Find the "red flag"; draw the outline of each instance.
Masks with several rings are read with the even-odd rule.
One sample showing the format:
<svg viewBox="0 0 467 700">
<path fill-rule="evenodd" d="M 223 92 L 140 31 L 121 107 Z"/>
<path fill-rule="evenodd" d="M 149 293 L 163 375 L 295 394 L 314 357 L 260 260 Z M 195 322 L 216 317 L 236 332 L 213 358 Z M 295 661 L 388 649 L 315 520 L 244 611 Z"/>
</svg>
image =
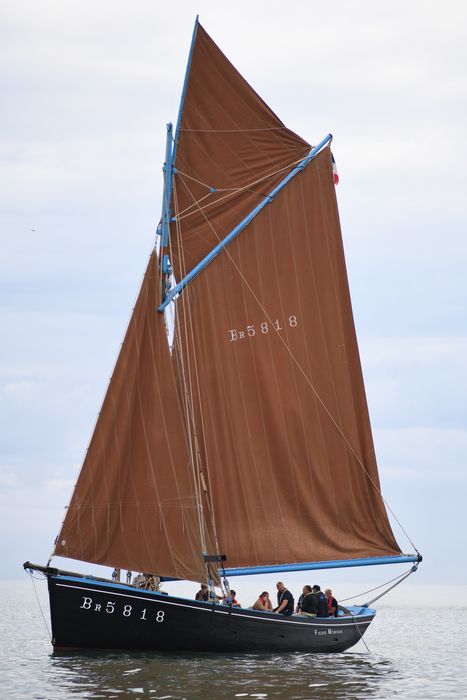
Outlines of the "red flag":
<svg viewBox="0 0 467 700">
<path fill-rule="evenodd" d="M 333 181 L 336 186 L 339 182 L 339 177 L 335 160 L 333 155 L 331 152 L 332 161 Z"/>
</svg>

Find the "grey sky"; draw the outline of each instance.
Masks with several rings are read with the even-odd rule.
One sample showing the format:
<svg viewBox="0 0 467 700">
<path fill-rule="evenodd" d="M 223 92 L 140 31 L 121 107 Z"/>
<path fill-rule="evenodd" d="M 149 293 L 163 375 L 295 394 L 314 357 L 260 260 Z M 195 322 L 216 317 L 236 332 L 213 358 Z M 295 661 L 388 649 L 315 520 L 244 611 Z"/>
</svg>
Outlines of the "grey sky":
<svg viewBox="0 0 467 700">
<path fill-rule="evenodd" d="M 426 558 L 418 582 L 466 583 L 466 564 L 457 557 L 466 550 L 467 350 L 466 220 L 467 92 L 466 5 L 461 2 L 304 2 L 178 2 L 170 6 L 154 2 L 22 1 L 1 4 L 0 72 L 2 103 L 0 114 L 1 289 L 2 339 L 0 347 L 0 525 L 2 536 L 1 577 L 18 578 L 22 560 L 47 560 L 97 414 L 152 244 L 160 209 L 166 121 L 175 121 L 194 19 L 199 11 L 201 23 L 246 78 L 287 125 L 315 144 L 330 130 L 341 181 L 338 194 L 352 296 L 384 495 Z M 411 548 L 396 527 L 402 549 Z"/>
</svg>

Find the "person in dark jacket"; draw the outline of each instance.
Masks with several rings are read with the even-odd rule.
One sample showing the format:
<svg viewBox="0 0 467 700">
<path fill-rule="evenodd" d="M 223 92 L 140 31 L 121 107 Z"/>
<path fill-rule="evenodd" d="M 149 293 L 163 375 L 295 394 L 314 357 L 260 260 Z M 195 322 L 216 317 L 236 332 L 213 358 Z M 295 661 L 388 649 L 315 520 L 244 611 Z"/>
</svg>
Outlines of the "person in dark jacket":
<svg viewBox="0 0 467 700">
<path fill-rule="evenodd" d="M 312 587 L 309 585 L 305 585 L 302 590 L 302 594 L 299 597 L 295 611 L 295 614 L 299 614 L 301 612 L 302 608 L 302 603 L 305 596 L 311 593 L 312 593 Z"/>
<path fill-rule="evenodd" d="M 316 595 L 312 591 L 311 586 L 304 586 L 303 591 L 303 596 L 301 596 L 300 609 L 299 615 L 311 617 L 316 617 L 318 610 L 318 599 Z"/>
<path fill-rule="evenodd" d="M 294 609 L 294 600 L 293 596 L 290 591 L 287 590 L 283 582 L 279 582 L 276 584 L 277 590 L 277 596 L 278 606 L 274 610 L 274 612 L 287 616 L 293 615 Z"/>
<path fill-rule="evenodd" d="M 312 590 L 317 599 L 317 617 L 328 617 L 328 602 L 326 597 L 321 590 L 319 585 L 314 585 Z"/>
</svg>

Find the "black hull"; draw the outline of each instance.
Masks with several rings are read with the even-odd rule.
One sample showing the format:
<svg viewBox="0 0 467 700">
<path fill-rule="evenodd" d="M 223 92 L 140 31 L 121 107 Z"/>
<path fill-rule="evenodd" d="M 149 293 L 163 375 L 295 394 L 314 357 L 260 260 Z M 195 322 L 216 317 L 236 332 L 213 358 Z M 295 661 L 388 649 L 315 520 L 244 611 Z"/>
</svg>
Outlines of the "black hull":
<svg viewBox="0 0 467 700">
<path fill-rule="evenodd" d="M 375 611 L 368 609 L 354 609 L 355 615 L 335 618 L 284 617 L 276 614 L 209 604 L 142 590 L 119 584 L 69 576 L 48 576 L 51 611 L 53 643 L 55 650 L 87 649 L 116 650 L 239 652 L 264 651 L 342 652 L 356 644 L 372 621 Z"/>
</svg>

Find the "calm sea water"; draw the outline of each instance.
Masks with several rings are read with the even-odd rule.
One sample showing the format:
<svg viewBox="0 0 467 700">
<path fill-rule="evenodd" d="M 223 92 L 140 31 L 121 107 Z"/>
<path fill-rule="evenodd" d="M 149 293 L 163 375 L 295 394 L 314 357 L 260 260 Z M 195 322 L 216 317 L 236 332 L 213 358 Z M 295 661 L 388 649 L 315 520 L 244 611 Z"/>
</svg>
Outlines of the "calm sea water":
<svg viewBox="0 0 467 700">
<path fill-rule="evenodd" d="M 251 698 L 303 700 L 365 699 L 389 697 L 430 699 L 467 698 L 467 608 L 413 608 L 381 607 L 375 620 L 364 638 L 368 648 L 361 642 L 350 653 L 331 655 L 299 654 L 259 654 L 237 655 L 118 653 L 77 653 L 56 656 L 52 653 L 48 633 L 30 581 L 16 583 L 0 583 L 1 606 L 0 649 L 0 697 L 56 700 L 79 698 L 150 698 L 154 700 L 171 700 L 211 698 Z M 36 582 L 37 592 L 49 627 L 46 586 L 44 582 Z"/>
</svg>

